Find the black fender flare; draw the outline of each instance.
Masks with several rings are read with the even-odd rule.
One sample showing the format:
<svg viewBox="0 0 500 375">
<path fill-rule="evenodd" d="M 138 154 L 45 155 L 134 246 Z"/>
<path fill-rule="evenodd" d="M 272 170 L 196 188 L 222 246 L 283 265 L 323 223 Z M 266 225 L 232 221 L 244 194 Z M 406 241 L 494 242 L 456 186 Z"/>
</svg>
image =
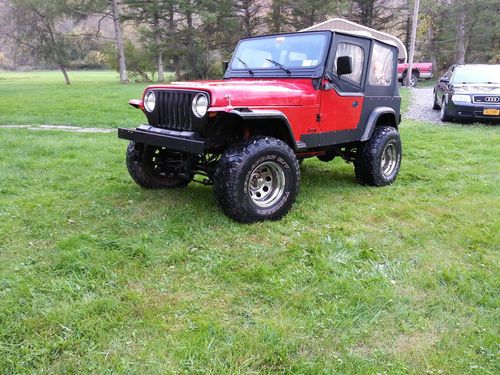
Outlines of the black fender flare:
<svg viewBox="0 0 500 375">
<path fill-rule="evenodd" d="M 389 107 L 379 107 L 374 109 L 370 115 L 367 122 L 365 129 L 360 140 L 361 141 L 365 141 L 369 139 L 372 135 L 374 129 L 379 119 L 383 115 L 391 115 L 394 119 L 394 126 L 397 130 L 398 126 L 398 122 L 396 117 L 396 113 L 394 109 Z"/>
<path fill-rule="evenodd" d="M 285 114 L 283 112 L 276 110 L 266 110 L 242 108 L 236 108 L 226 112 L 229 114 L 235 115 L 241 118 L 242 120 L 247 121 L 263 120 L 266 119 L 278 120 L 283 123 L 286 127 L 290 145 L 295 152 L 301 149 L 305 149 L 306 147 L 305 143 L 296 141 L 289 121 Z"/>
</svg>

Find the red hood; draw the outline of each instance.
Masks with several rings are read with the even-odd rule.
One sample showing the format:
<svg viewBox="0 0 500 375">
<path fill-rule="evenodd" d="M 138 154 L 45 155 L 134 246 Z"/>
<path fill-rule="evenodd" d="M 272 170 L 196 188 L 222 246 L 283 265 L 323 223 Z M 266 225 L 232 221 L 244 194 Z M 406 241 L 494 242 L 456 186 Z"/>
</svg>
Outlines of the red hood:
<svg viewBox="0 0 500 375">
<path fill-rule="evenodd" d="M 152 88 L 173 89 L 195 89 L 209 92 L 211 96 L 211 107 L 242 107 L 291 106 L 295 106 L 314 105 L 316 101 L 317 91 L 313 88 L 311 79 L 302 79 L 270 80 L 258 80 L 254 79 L 242 80 L 195 81 L 189 82 L 176 82 L 166 85 L 159 85 L 149 86 L 148 89 Z"/>
</svg>

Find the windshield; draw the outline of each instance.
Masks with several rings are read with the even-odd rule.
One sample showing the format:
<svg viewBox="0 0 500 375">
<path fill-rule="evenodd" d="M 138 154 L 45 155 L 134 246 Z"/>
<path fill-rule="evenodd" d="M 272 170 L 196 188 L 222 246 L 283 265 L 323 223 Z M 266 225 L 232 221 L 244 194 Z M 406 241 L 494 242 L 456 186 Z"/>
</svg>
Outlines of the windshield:
<svg viewBox="0 0 500 375">
<path fill-rule="evenodd" d="M 295 35 L 284 35 L 255 38 L 241 41 L 236 50 L 231 65 L 231 69 L 241 69 L 245 70 L 260 69 L 281 69 L 289 72 L 288 69 L 301 68 L 313 68 L 319 65 L 322 61 L 327 38 L 325 34 L 303 34 Z"/>
<path fill-rule="evenodd" d="M 500 65 L 492 65 L 488 66 L 482 65 L 483 66 L 471 67 L 457 67 L 454 73 L 453 83 L 470 83 L 474 84 L 485 83 L 500 83 Z"/>
</svg>

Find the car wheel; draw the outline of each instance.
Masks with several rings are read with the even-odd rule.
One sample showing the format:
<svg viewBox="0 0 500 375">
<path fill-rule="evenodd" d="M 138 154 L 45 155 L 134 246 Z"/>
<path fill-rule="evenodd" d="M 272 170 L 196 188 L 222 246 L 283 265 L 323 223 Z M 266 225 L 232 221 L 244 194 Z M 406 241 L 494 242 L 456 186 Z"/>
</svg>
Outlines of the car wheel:
<svg viewBox="0 0 500 375">
<path fill-rule="evenodd" d="M 445 100 L 445 98 L 443 97 L 441 105 L 440 116 L 440 120 L 443 122 L 448 122 L 452 120 L 451 116 L 448 113 L 447 106 Z"/>
<path fill-rule="evenodd" d="M 154 189 L 182 187 L 188 185 L 191 179 L 181 175 L 178 166 L 182 153 L 173 151 L 160 147 L 138 143 L 130 142 L 127 148 L 126 157 L 126 163 L 129 174 L 136 183 L 142 187 Z"/>
<path fill-rule="evenodd" d="M 438 110 L 440 109 L 440 105 L 439 104 L 435 93 L 432 95 L 434 96 L 433 105 L 432 109 L 434 110 Z"/>
<path fill-rule="evenodd" d="M 276 220 L 282 218 L 290 209 L 299 190 L 300 178 L 300 170 L 298 161 L 294 153 L 287 144 L 280 140 L 268 137 L 254 137 L 228 149 L 222 156 L 218 163 L 214 176 L 214 190 L 215 198 L 219 206 L 228 217 L 240 222 L 253 222 L 265 220 Z"/>
<path fill-rule="evenodd" d="M 379 126 L 375 128 L 372 136 L 368 141 L 361 144 L 358 148 L 356 157 L 354 161 L 355 173 L 357 181 L 362 185 L 381 186 L 388 185 L 395 181 L 400 168 L 402 153 L 402 147 L 399 133 L 395 128 L 388 126 Z"/>
<path fill-rule="evenodd" d="M 403 85 L 406 86 L 412 87 L 416 87 L 418 83 L 418 77 L 414 74 L 412 74 L 410 80 L 409 85 L 408 82 L 408 76 L 404 76 L 406 77 L 403 79 Z"/>
</svg>

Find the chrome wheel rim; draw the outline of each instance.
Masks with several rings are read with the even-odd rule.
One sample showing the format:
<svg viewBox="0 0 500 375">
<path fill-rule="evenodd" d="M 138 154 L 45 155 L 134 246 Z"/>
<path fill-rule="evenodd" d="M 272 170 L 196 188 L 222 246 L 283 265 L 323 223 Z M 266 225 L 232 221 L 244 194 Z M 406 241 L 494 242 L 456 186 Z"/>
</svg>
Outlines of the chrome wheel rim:
<svg viewBox="0 0 500 375">
<path fill-rule="evenodd" d="M 381 163 L 381 167 L 382 173 L 386 179 L 389 179 L 392 175 L 395 172 L 398 160 L 398 155 L 396 146 L 396 142 L 393 140 L 386 144 L 382 153 Z"/>
<path fill-rule="evenodd" d="M 285 188 L 285 175 L 281 166 L 273 161 L 267 161 L 258 165 L 250 174 L 248 194 L 253 203 L 257 206 L 263 208 L 269 207 L 276 203 L 283 195 Z"/>
</svg>

